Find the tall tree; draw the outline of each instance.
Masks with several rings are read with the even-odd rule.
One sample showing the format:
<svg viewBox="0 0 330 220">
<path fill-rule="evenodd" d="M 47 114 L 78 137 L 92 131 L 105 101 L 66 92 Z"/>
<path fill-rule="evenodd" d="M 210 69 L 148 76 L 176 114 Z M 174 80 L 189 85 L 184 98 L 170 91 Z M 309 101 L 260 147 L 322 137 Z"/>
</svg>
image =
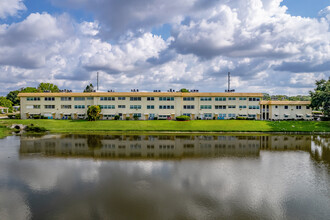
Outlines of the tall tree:
<svg viewBox="0 0 330 220">
<path fill-rule="evenodd" d="M 13 111 L 12 102 L 9 100 L 5 98 L 7 97 L 2 97 L 1 95 L 0 100 L 0 106 L 9 108 L 10 113 L 11 112 Z"/>
<path fill-rule="evenodd" d="M 16 91 L 11 91 L 7 94 L 6 98 L 11 101 L 14 106 L 19 105 L 20 105 L 20 101 L 18 97 L 17 98 L 19 91 L 20 90 L 14 90 Z"/>
<path fill-rule="evenodd" d="M 323 79 L 318 81 L 316 81 L 316 88 L 312 91 L 309 92 L 311 97 L 311 107 L 314 109 L 321 109 L 325 117 L 326 116 L 328 119 L 330 116 L 330 76 L 329 79 L 327 81 Z"/>
<path fill-rule="evenodd" d="M 26 88 L 21 88 L 20 91 L 20 93 L 34 93 L 41 92 L 39 90 L 34 87 L 24 87 Z"/>
<path fill-rule="evenodd" d="M 94 92 L 94 87 L 91 83 L 89 86 L 88 84 L 83 92 Z"/>
<path fill-rule="evenodd" d="M 38 87 L 38 89 L 41 93 L 42 92 L 46 90 L 53 92 L 59 92 L 59 89 L 57 85 L 50 83 L 40 83 Z"/>
</svg>

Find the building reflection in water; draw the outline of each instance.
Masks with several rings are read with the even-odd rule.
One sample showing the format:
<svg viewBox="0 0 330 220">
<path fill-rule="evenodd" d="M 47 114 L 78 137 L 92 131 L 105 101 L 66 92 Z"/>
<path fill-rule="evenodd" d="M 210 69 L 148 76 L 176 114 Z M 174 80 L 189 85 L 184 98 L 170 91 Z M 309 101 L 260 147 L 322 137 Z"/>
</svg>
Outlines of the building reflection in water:
<svg viewBox="0 0 330 220">
<path fill-rule="evenodd" d="M 20 145 L 20 157 L 46 156 L 51 157 L 82 157 L 112 159 L 173 159 L 209 157 L 236 156 L 245 156 L 258 157 L 261 150 L 271 151 L 298 150 L 309 152 L 316 157 L 325 157 L 329 162 L 329 150 L 324 150 L 316 149 L 312 149 L 312 142 L 323 143 L 324 147 L 328 145 L 327 139 L 316 136 L 312 137 L 309 135 L 247 136 L 213 136 L 203 135 L 201 136 L 193 135 L 104 135 L 48 135 L 40 137 L 22 137 Z"/>
</svg>

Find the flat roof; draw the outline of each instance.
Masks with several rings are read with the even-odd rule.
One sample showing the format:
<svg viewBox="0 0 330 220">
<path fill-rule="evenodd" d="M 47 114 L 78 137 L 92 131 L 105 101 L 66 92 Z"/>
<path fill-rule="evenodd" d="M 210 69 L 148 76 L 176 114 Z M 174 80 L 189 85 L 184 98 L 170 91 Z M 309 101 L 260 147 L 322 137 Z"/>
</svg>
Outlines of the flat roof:
<svg viewBox="0 0 330 220">
<path fill-rule="evenodd" d="M 19 92 L 18 97 L 168 97 L 166 96 L 173 97 L 263 97 L 263 93 L 211 93 L 213 92 L 206 93 L 194 92 L 190 93 L 174 92 L 94 92 L 92 93 L 20 93 Z"/>
<path fill-rule="evenodd" d="M 308 105 L 312 103 L 309 101 L 261 101 L 260 104 L 265 105 Z"/>
</svg>

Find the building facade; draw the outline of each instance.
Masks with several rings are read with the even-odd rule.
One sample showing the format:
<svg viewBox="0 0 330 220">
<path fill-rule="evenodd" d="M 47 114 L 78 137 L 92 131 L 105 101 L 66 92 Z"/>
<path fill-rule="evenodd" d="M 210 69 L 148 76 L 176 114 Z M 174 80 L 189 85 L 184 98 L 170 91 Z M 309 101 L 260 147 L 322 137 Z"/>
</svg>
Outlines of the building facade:
<svg viewBox="0 0 330 220">
<path fill-rule="evenodd" d="M 307 120 L 311 120 L 313 119 L 312 114 L 312 109 L 309 107 L 310 103 L 309 101 L 261 101 L 260 103 L 261 115 L 261 119 L 268 120 L 297 120 L 302 119 Z"/>
<path fill-rule="evenodd" d="M 242 117 L 256 119 L 276 119 L 272 117 L 262 117 L 262 93 L 206 93 L 192 92 L 188 93 L 174 92 L 95 92 L 91 93 L 20 93 L 19 95 L 21 102 L 21 119 L 33 118 L 36 115 L 41 115 L 48 118 L 57 119 L 83 119 L 87 117 L 87 110 L 90 105 L 99 105 L 101 108 L 101 120 L 113 119 L 117 114 L 122 120 L 136 118 L 141 120 L 164 119 L 175 119 L 176 116 L 185 115 L 190 116 L 191 119 L 234 119 L 238 117 Z M 303 114 L 304 120 L 306 115 L 312 113 L 306 110 L 305 104 L 298 104 L 304 106 L 303 111 L 300 109 L 299 114 Z M 270 103 L 264 105 L 264 109 L 274 106 Z"/>
</svg>

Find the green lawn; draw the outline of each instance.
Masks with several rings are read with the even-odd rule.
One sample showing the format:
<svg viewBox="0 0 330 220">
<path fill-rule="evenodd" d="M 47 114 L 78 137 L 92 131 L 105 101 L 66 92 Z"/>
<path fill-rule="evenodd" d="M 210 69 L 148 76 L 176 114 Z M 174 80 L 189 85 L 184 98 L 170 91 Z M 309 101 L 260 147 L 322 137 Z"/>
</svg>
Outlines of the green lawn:
<svg viewBox="0 0 330 220">
<path fill-rule="evenodd" d="M 205 120 L 183 121 L 168 121 L 164 120 L 150 121 L 97 121 L 93 122 L 72 120 L 73 121 L 65 120 L 10 120 L 0 120 L 0 125 L 19 124 L 27 124 L 25 125 L 33 124 L 37 126 L 43 127 L 52 132 L 86 132 L 109 131 L 182 131 L 187 132 L 191 131 L 198 132 L 222 132 L 220 131 L 229 132 L 330 132 L 330 122 L 298 121 L 279 121 L 275 122 L 269 121 L 256 121 L 234 120 Z"/>
</svg>

